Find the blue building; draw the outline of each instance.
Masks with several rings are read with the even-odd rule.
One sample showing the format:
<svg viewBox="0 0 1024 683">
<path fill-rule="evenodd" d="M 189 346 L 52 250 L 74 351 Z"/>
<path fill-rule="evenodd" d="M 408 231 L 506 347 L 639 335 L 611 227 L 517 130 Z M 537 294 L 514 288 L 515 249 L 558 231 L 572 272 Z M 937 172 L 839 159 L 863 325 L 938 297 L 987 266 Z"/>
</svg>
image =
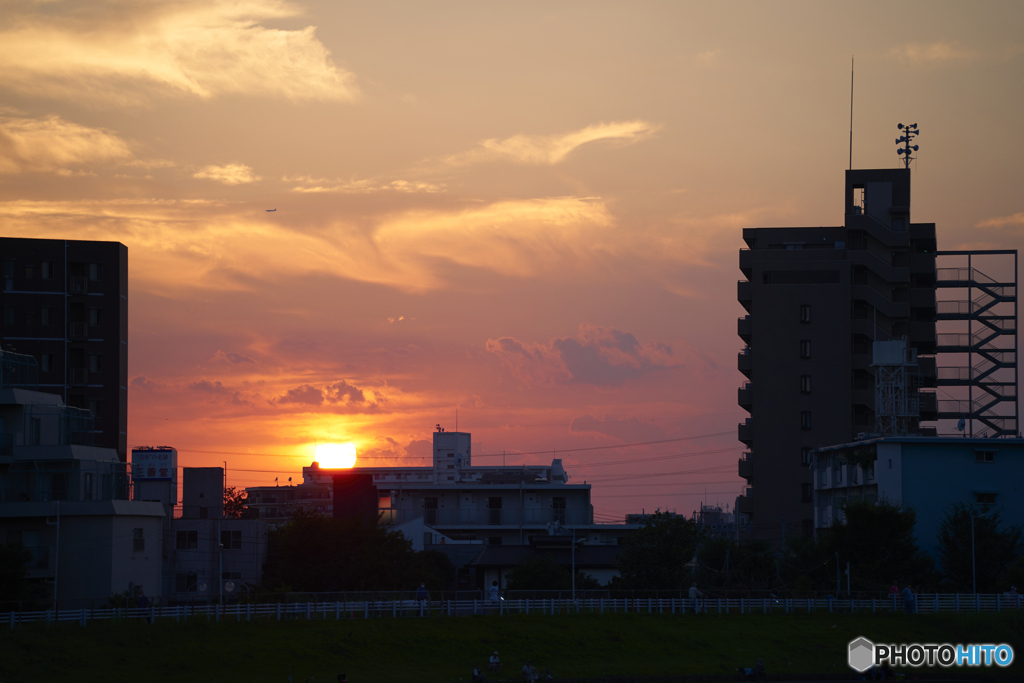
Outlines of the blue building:
<svg viewBox="0 0 1024 683">
<path fill-rule="evenodd" d="M 1020 489 L 1024 484 L 1024 438 L 997 439 L 901 436 L 876 438 L 820 448 L 813 453 L 814 509 L 816 531 L 828 527 L 835 521 L 841 521 L 845 504 L 858 501 L 873 502 L 882 500 L 916 510 L 916 535 L 919 546 L 933 556 L 937 556 L 937 535 L 945 512 L 952 503 L 959 502 L 974 506 L 979 512 L 995 507 L 1006 525 L 1024 523 L 1024 498 Z"/>
</svg>

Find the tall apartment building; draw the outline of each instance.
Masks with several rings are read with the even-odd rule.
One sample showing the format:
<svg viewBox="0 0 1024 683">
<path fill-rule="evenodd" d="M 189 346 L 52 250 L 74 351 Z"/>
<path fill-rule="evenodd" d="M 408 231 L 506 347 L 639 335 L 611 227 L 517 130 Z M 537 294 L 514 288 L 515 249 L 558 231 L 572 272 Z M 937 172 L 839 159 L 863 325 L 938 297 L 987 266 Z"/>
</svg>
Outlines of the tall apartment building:
<svg viewBox="0 0 1024 683">
<path fill-rule="evenodd" d="M 740 251 L 739 260 L 744 279 L 738 282 L 738 299 L 748 314 L 738 320 L 738 334 L 746 344 L 738 359 L 739 370 L 750 380 L 739 389 L 739 404 L 751 414 L 739 427 L 739 439 L 750 448 L 739 462 L 739 474 L 749 482 L 746 494 L 737 498 L 737 513 L 749 516 L 754 537 L 779 543 L 787 536 L 814 533 L 813 485 L 809 454 L 818 447 L 850 442 L 859 434 L 876 432 L 875 395 L 876 370 L 872 356 L 873 341 L 905 340 L 909 357 L 915 357 L 917 370 L 909 390 L 918 416 L 905 420 L 908 434 L 935 433 L 920 427 L 920 420 L 936 420 L 935 386 L 936 320 L 936 239 L 934 223 L 911 223 L 909 169 L 846 171 L 844 225 L 838 227 L 745 229 L 742 234 L 748 248 Z"/>
<path fill-rule="evenodd" d="M 66 405 L 91 410 L 95 419 L 93 441 L 96 446 L 115 449 L 122 463 L 127 461 L 127 320 L 128 300 L 127 247 L 116 242 L 11 238 L 0 238 L 0 259 L 3 271 L 3 284 L 0 299 L 3 317 L 0 329 L 0 348 L 35 357 L 39 367 L 38 385 L 30 388 L 59 395 Z"/>
</svg>

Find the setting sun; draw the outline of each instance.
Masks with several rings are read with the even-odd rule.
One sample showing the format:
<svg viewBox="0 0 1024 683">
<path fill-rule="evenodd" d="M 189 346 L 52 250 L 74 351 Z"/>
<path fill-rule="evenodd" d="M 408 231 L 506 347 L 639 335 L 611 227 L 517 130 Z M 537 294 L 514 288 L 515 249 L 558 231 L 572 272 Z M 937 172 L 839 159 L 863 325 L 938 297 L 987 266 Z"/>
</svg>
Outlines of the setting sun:
<svg viewBox="0 0 1024 683">
<path fill-rule="evenodd" d="M 315 460 L 319 463 L 321 468 L 329 469 L 340 468 L 350 468 L 354 466 L 356 461 L 356 451 L 355 446 L 351 443 L 338 444 L 336 443 L 318 444 L 315 453 Z"/>
</svg>

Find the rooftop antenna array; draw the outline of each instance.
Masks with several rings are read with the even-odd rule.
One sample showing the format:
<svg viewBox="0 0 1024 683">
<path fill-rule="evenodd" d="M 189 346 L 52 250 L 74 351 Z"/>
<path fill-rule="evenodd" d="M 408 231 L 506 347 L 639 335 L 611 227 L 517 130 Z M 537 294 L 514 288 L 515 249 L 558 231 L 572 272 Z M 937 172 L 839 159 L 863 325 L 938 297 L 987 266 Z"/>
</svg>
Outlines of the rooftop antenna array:
<svg viewBox="0 0 1024 683">
<path fill-rule="evenodd" d="M 904 134 L 895 140 L 897 145 L 904 143 L 903 147 L 897 149 L 897 153 L 901 156 L 906 168 L 909 168 L 911 161 L 913 160 L 912 153 L 919 149 L 918 145 L 911 145 L 912 140 L 919 134 L 918 124 L 905 125 L 900 122 L 897 127 Z"/>
</svg>

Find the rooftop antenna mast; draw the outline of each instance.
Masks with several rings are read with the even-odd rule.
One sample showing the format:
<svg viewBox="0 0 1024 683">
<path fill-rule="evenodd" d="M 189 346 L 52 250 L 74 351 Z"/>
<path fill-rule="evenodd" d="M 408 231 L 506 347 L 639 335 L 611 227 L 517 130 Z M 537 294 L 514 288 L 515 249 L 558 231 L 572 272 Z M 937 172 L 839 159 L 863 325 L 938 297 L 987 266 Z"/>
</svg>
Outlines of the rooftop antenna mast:
<svg viewBox="0 0 1024 683">
<path fill-rule="evenodd" d="M 849 169 L 852 170 L 852 156 L 853 134 L 853 114 L 854 92 L 854 58 L 851 56 L 851 96 L 850 119 L 850 132 L 849 155 Z"/>
<path fill-rule="evenodd" d="M 911 145 L 912 140 L 919 134 L 918 124 L 905 125 L 899 122 L 898 129 L 904 134 L 895 140 L 897 145 L 904 143 L 903 147 L 897 149 L 898 155 L 901 155 L 906 168 L 909 169 L 910 163 L 914 158 L 911 154 L 919 149 L 918 145 Z"/>
</svg>

